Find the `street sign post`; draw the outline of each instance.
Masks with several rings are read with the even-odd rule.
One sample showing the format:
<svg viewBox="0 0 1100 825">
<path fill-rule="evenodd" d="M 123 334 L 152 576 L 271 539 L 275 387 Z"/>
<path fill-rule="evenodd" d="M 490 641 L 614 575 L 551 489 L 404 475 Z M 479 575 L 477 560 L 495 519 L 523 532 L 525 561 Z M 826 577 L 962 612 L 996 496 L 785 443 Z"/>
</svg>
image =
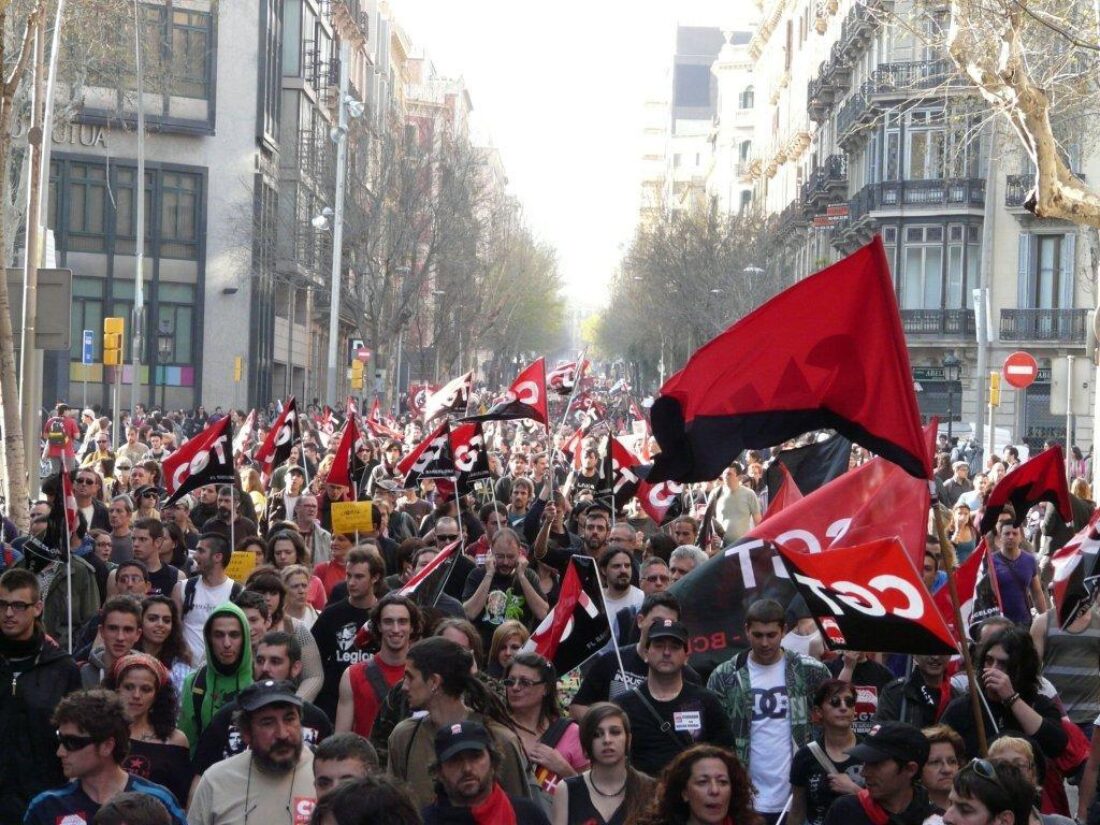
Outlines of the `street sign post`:
<svg viewBox="0 0 1100 825">
<path fill-rule="evenodd" d="M 94 334 L 94 330 L 83 329 L 82 348 L 82 371 L 83 397 L 82 408 L 87 409 L 87 391 L 88 371 L 90 366 L 93 362 Z"/>
<path fill-rule="evenodd" d="M 1005 360 L 1002 368 L 1002 372 L 1005 380 L 1008 384 L 1017 389 L 1025 389 L 1036 380 L 1038 373 L 1038 365 L 1036 359 L 1027 352 L 1018 351 L 1009 355 Z"/>
</svg>

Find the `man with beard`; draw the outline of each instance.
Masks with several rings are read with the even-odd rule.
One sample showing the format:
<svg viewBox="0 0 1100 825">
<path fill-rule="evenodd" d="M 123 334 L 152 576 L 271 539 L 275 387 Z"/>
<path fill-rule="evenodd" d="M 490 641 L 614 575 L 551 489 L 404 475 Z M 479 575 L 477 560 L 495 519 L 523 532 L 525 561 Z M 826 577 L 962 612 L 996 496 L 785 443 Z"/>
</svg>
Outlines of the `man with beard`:
<svg viewBox="0 0 1100 825">
<path fill-rule="evenodd" d="M 337 732 L 352 731 L 364 737 L 369 736 L 386 695 L 404 677 L 406 656 L 410 645 L 420 637 L 421 619 L 419 610 L 409 597 L 390 592 L 380 600 L 372 612 L 370 623 L 372 635 L 381 647 L 368 661 L 355 664 L 347 668 L 341 676 L 335 727 Z"/>
<path fill-rule="evenodd" d="M 223 534 L 227 539 L 231 538 L 234 545 L 244 538 L 258 535 L 256 523 L 250 519 L 241 514 L 240 507 L 234 508 L 233 498 L 235 494 L 233 487 L 225 485 L 218 488 L 217 495 L 217 514 L 202 526 L 203 533 L 216 532 Z M 233 519 L 234 511 L 237 516 Z M 230 527 L 232 520 L 232 532 Z"/>
<path fill-rule="evenodd" d="M 526 825 L 549 825 L 549 821 L 537 804 L 529 800 L 508 796 L 495 778 L 501 758 L 488 731 L 479 722 L 465 721 L 440 728 L 435 737 L 436 762 L 431 769 L 437 780 L 437 800 L 423 809 L 422 816 L 426 825 L 443 825 L 453 823 L 489 823 L 520 822 Z"/>
<path fill-rule="evenodd" d="M 604 597 L 607 615 L 611 621 L 611 631 L 617 636 L 619 629 L 617 621 L 620 610 L 634 611 L 630 614 L 635 616 L 642 603 L 645 595 L 642 590 L 630 584 L 633 574 L 633 556 L 629 550 L 621 548 L 607 550 L 599 559 L 597 563 L 602 575 L 605 586 Z M 612 646 L 610 640 L 608 647 Z"/>
<path fill-rule="evenodd" d="M 301 712 L 303 700 L 295 694 L 293 683 L 268 679 L 253 684 L 241 692 L 238 701 L 240 709 L 237 720 L 247 750 L 216 764 L 204 773 L 194 793 L 188 815 L 189 825 L 245 825 L 246 821 L 266 825 L 307 821 L 317 800 L 313 784 L 313 752 L 303 746 Z"/>
<path fill-rule="evenodd" d="M 584 551 L 593 558 L 599 560 L 607 549 L 610 533 L 611 511 L 605 504 L 597 502 L 590 505 L 585 511 L 583 534 Z"/>
<path fill-rule="evenodd" d="M 528 568 L 528 561 L 517 534 L 511 528 L 502 528 L 495 535 L 490 553 L 486 558 L 484 566 L 471 571 L 466 580 L 462 599 L 467 618 L 478 628 L 485 649 L 489 649 L 493 633 L 507 619 L 517 619 L 530 630 L 544 618 L 549 608 L 541 592 L 538 576 Z"/>
</svg>

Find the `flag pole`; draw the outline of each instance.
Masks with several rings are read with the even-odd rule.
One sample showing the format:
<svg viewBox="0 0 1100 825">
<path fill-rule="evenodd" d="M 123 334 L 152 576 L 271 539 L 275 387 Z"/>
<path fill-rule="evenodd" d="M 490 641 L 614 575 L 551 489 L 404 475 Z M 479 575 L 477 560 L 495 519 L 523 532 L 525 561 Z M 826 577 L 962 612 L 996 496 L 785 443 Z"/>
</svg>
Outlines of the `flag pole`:
<svg viewBox="0 0 1100 825">
<path fill-rule="evenodd" d="M 936 532 L 938 538 L 949 590 L 957 633 L 961 641 L 960 650 L 968 682 L 971 708 L 975 721 L 980 756 L 984 758 L 989 754 L 984 720 L 979 693 L 980 688 L 977 681 L 967 641 L 967 628 L 964 626 L 955 575 L 958 564 L 954 549 L 947 537 L 945 521 L 945 510 L 941 505 L 933 504 L 932 509 Z M 949 689 L 949 683 L 945 683 L 941 689 Z"/>
<path fill-rule="evenodd" d="M 68 638 L 68 652 L 71 657 L 73 650 L 73 638 L 74 634 L 72 608 L 72 561 L 71 538 L 67 514 L 67 504 L 63 503 L 63 522 L 65 529 L 65 537 L 67 551 L 66 570 L 67 608 Z M 64 498 L 64 488 L 61 494 Z"/>
<path fill-rule="evenodd" d="M 581 355 L 577 363 L 576 377 L 574 381 L 574 385 L 570 394 L 569 399 L 562 417 L 561 426 L 563 426 L 567 423 L 568 415 L 576 395 L 577 391 L 582 380 L 581 370 L 587 350 L 587 346 L 582 349 Z"/>
<path fill-rule="evenodd" d="M 625 669 L 616 635 L 616 628 L 612 627 L 612 620 L 607 603 L 603 581 L 601 577 L 597 560 L 593 557 L 593 566 L 596 576 L 604 613 L 608 620 L 610 640 L 614 649 L 621 679 L 625 685 L 627 682 Z"/>
<path fill-rule="evenodd" d="M 458 501 L 458 497 L 457 476 L 452 477 L 455 484 L 456 518 L 459 534 L 459 552 L 451 556 L 447 563 L 447 572 L 443 577 L 435 592 L 430 606 L 434 608 L 442 595 L 456 565 L 459 555 L 465 555 L 465 548 L 464 531 L 461 516 L 461 510 Z"/>
</svg>

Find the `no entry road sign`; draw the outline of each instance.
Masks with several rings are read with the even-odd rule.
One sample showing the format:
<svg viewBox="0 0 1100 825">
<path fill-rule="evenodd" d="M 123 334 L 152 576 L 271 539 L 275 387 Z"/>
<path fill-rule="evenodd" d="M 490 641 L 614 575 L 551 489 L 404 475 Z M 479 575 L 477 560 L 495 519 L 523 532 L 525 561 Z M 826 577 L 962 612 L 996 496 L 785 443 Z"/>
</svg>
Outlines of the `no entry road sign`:
<svg viewBox="0 0 1100 825">
<path fill-rule="evenodd" d="M 1005 381 L 1012 386 L 1018 389 L 1024 389 L 1034 382 L 1038 373 L 1038 365 L 1035 358 L 1027 352 L 1017 351 L 1008 356 L 1005 360 L 1002 370 Z"/>
</svg>

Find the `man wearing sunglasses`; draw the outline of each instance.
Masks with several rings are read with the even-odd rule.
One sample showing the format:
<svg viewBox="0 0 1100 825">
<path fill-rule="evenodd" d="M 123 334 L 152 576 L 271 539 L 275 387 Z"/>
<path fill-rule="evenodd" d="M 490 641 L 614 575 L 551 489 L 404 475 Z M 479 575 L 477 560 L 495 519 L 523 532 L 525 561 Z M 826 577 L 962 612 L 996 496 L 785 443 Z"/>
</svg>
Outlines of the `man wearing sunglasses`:
<svg viewBox="0 0 1100 825">
<path fill-rule="evenodd" d="M 175 825 L 185 825 L 186 818 L 172 793 L 163 786 L 125 772 L 120 766 L 130 749 L 130 723 L 119 697 L 112 691 L 94 689 L 74 693 L 62 699 L 53 715 L 56 732 L 54 741 L 65 777 L 71 781 L 61 787 L 40 793 L 30 804 L 23 821 L 27 825 L 57 825 L 61 823 L 91 823 L 99 809 L 121 793 L 134 792 L 156 798 L 168 811 Z"/>
<path fill-rule="evenodd" d="M 919 781 L 923 767 L 928 758 L 930 745 L 920 729 L 902 722 L 886 722 L 877 727 L 864 741 L 846 752 L 850 757 L 863 762 L 863 776 L 865 788 L 856 794 L 846 794 L 832 803 L 823 825 L 873 825 L 884 822 L 921 824 L 934 814 L 935 809 Z M 1000 825 L 1013 825 L 1008 821 Z"/>
<path fill-rule="evenodd" d="M 76 472 L 73 478 L 73 493 L 76 500 L 78 510 L 84 515 L 88 530 L 99 529 L 110 531 L 111 527 L 108 507 L 99 498 L 99 492 L 102 481 L 100 477 L 93 469 L 83 468 Z"/>
</svg>

